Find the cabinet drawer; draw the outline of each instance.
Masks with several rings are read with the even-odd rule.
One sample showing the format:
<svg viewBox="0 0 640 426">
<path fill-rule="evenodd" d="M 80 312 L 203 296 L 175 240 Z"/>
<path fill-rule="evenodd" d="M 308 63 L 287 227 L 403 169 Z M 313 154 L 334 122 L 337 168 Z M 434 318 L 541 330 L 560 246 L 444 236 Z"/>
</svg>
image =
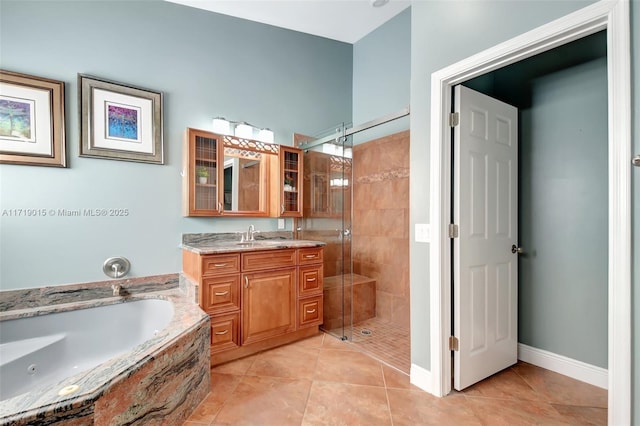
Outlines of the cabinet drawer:
<svg viewBox="0 0 640 426">
<path fill-rule="evenodd" d="M 235 313 L 231 314 L 211 316 L 211 352 L 217 352 L 225 350 L 232 349 L 239 347 L 239 313 Z"/>
<path fill-rule="evenodd" d="M 322 324 L 323 320 L 323 297 L 321 296 L 298 300 L 298 328 L 302 328 Z"/>
<path fill-rule="evenodd" d="M 283 250 L 269 250 L 258 252 L 242 253 L 242 271 L 245 272 L 256 271 L 270 269 L 277 269 L 285 267 L 294 267 L 296 259 L 295 256 L 296 252 L 295 249 L 285 249 Z"/>
<path fill-rule="evenodd" d="M 203 279 L 202 284 L 201 300 L 199 302 L 202 309 L 209 313 L 216 313 L 236 310 L 240 309 L 240 274 L 234 274 L 236 275 L 218 276 Z"/>
<path fill-rule="evenodd" d="M 205 276 L 238 273 L 240 272 L 240 254 L 226 254 L 224 255 L 208 255 L 202 257 L 202 275 Z"/>
<path fill-rule="evenodd" d="M 312 266 L 307 266 L 299 267 L 298 280 L 298 296 L 303 297 L 321 293 L 323 288 L 323 270 L 322 265 L 316 265 Z"/>
<path fill-rule="evenodd" d="M 323 247 L 313 247 L 311 248 L 302 248 L 298 249 L 298 265 L 317 263 L 322 263 L 323 259 Z"/>
</svg>

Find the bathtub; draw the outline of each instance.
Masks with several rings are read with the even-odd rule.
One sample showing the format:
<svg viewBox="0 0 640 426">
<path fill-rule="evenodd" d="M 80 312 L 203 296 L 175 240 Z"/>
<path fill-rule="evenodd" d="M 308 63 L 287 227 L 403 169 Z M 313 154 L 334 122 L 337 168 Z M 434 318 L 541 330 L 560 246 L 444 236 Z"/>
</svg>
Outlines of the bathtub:
<svg viewBox="0 0 640 426">
<path fill-rule="evenodd" d="M 61 425 L 180 424 L 209 392 L 209 332 L 208 317 L 176 287 L 170 290 L 76 302 L 4 312 L 0 313 L 0 425 L 28 425 L 45 424 Z"/>
<path fill-rule="evenodd" d="M 43 386 L 57 382 L 101 364 L 111 358 L 122 355 L 155 336 L 168 325 L 174 314 L 172 303 L 168 300 L 156 299 L 143 299 L 123 303 L 17 319 L 0 322 L 0 400 L 4 400 Z"/>
</svg>

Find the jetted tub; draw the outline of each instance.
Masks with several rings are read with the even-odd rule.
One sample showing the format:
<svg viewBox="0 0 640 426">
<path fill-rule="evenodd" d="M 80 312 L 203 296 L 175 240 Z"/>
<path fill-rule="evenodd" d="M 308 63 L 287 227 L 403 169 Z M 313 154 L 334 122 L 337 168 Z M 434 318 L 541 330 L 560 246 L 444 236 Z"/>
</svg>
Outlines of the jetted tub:
<svg viewBox="0 0 640 426">
<path fill-rule="evenodd" d="M 209 392 L 209 319 L 190 298 L 176 288 L 170 290 L 91 300 L 11 311 L 0 312 L 0 425 L 124 425 L 181 424 Z"/>
<path fill-rule="evenodd" d="M 175 313 L 171 301 L 158 299 L 143 299 L 129 302 L 5 321 L 0 322 L 0 400 L 4 400 L 43 386 L 57 382 L 99 365 L 111 358 L 122 355 L 155 336 L 169 324 Z"/>
</svg>

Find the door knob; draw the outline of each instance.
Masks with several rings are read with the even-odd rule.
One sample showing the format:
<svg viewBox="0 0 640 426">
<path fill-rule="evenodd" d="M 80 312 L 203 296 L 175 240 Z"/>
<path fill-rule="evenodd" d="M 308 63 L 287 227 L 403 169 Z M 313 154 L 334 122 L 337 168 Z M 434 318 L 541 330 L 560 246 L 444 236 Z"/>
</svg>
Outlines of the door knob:
<svg viewBox="0 0 640 426">
<path fill-rule="evenodd" d="M 511 250 L 512 253 L 517 254 L 515 253 L 522 254 L 524 252 L 522 248 L 521 247 L 517 247 L 514 243 L 514 245 L 512 245 Z"/>
</svg>

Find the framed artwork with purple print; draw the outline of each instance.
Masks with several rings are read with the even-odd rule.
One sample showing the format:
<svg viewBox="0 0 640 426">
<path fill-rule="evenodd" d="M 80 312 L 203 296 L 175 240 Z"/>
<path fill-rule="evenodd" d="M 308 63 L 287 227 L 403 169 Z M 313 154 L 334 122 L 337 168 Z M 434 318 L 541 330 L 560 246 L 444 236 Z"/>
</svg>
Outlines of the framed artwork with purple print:
<svg viewBox="0 0 640 426">
<path fill-rule="evenodd" d="M 0 70 L 0 163 L 62 167 L 66 167 L 65 123 L 64 108 L 64 82 L 2 70 Z"/>
<path fill-rule="evenodd" d="M 80 131 L 81 137 L 80 156 L 150 163 L 163 164 L 162 93 L 126 84 L 111 81 L 87 75 L 78 74 L 80 110 Z"/>
</svg>

